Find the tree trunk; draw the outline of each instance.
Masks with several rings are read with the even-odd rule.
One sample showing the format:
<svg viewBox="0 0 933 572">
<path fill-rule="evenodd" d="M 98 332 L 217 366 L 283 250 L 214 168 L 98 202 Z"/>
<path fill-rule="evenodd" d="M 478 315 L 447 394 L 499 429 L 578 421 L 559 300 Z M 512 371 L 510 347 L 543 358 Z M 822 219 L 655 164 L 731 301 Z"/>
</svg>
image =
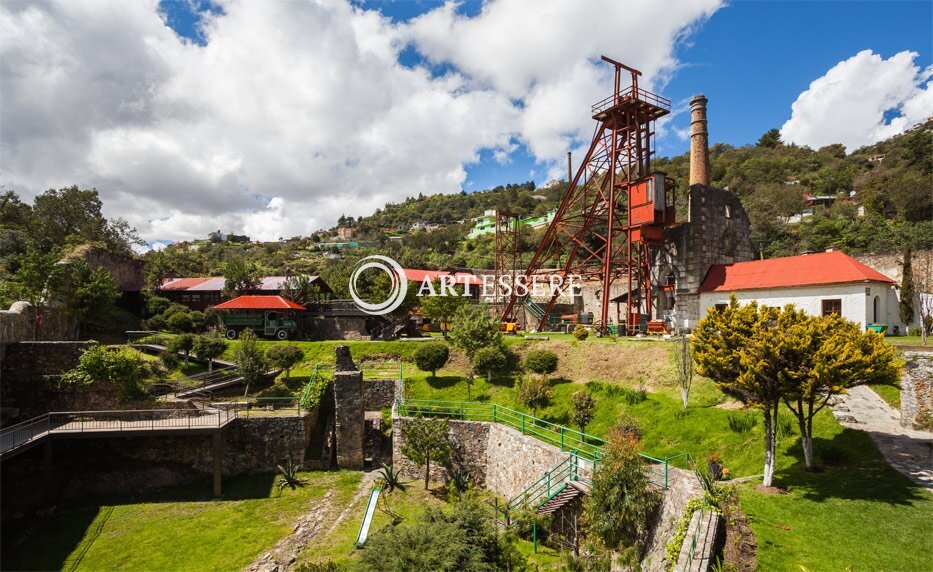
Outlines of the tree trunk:
<svg viewBox="0 0 933 572">
<path fill-rule="evenodd" d="M 289 380 L 290 376 L 290 368 L 286 368 L 285 373 L 285 377 L 286 381 Z"/>
<path fill-rule="evenodd" d="M 208 362 L 209 368 L 209 372 L 211 372 L 213 371 L 213 367 L 214 361 L 213 359 L 209 359 Z"/>
<path fill-rule="evenodd" d="M 424 487 L 425 485 L 425 490 L 428 490 L 429 486 L 430 470 L 430 458 L 428 455 L 425 465 L 426 469 L 425 470 L 425 480 Z"/>
<path fill-rule="evenodd" d="M 683 386 L 681 388 L 682 398 L 684 409 L 688 409 L 688 402 L 689 390 L 687 387 Z"/>
<path fill-rule="evenodd" d="M 763 479 L 763 485 L 767 487 L 772 486 L 774 467 L 776 443 L 776 436 L 775 429 L 777 413 L 777 407 L 769 403 L 764 407 L 764 423 L 765 443 L 766 447 L 765 454 L 765 461 Z"/>
</svg>

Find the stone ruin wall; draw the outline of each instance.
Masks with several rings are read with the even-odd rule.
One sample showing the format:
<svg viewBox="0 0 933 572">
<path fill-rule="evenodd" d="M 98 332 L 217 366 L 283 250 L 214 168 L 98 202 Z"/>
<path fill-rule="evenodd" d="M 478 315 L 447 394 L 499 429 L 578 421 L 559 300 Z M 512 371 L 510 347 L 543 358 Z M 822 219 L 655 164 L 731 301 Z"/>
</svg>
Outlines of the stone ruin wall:
<svg viewBox="0 0 933 572">
<path fill-rule="evenodd" d="M 933 354 L 920 352 L 905 352 L 905 366 L 900 380 L 901 390 L 901 409 L 900 424 L 905 427 L 922 428 L 933 431 Z"/>
</svg>

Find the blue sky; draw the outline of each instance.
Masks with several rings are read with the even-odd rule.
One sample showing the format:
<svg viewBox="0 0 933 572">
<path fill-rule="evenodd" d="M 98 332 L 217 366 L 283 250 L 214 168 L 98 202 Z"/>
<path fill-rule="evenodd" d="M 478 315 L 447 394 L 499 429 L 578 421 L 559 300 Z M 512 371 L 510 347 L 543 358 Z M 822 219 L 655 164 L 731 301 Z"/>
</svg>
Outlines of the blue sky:
<svg viewBox="0 0 933 572">
<path fill-rule="evenodd" d="M 711 17 L 675 51 L 681 65 L 662 93 L 676 103 L 702 92 L 709 98 L 711 142 L 723 142 L 735 145 L 753 144 L 765 130 L 779 127 L 790 118 L 792 102 L 815 80 L 836 64 L 868 48 L 885 58 L 907 49 L 919 53 L 915 61 L 922 69 L 931 65 L 932 25 L 907 25 L 911 23 L 933 22 L 933 2 L 921 1 L 748 1 L 732 2 Z M 466 166 L 468 177 L 464 186 L 470 191 L 533 178 L 543 184 L 544 170 L 525 146 L 519 145 L 507 165 L 495 161 L 491 152 L 481 151 L 479 163 Z M 368 10 L 377 10 L 395 22 L 405 22 L 444 4 L 433 0 L 363 1 L 353 3 Z M 208 1 L 198 0 L 193 11 L 185 2 L 162 2 L 170 26 L 180 35 L 204 43 L 197 28 L 198 11 L 214 9 Z M 659 154 L 669 156 L 687 152 L 688 142 L 672 134 L 659 140 Z M 399 61 L 406 66 L 425 65 L 424 57 L 411 47 L 403 51 Z M 481 10 L 483 3 L 467 1 L 458 6 L 458 13 L 473 17 Z M 672 127 L 684 130 L 689 124 L 685 112 L 674 119 Z M 435 68 L 435 74 L 443 74 L 449 66 Z"/>
</svg>

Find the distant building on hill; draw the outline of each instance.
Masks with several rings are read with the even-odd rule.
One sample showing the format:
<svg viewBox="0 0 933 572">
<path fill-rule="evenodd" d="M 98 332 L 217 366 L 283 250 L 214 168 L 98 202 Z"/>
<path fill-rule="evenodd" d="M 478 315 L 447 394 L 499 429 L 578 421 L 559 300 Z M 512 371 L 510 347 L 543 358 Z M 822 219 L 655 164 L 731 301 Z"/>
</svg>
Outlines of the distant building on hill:
<svg viewBox="0 0 933 572">
<path fill-rule="evenodd" d="M 208 238 L 210 241 L 216 243 L 221 242 L 250 243 L 250 237 L 245 235 L 228 234 L 218 230 L 213 232 L 209 233 Z"/>
<path fill-rule="evenodd" d="M 496 210 L 486 210 L 484 215 L 473 219 L 474 224 L 473 228 L 468 235 L 469 238 L 475 238 L 482 235 L 494 233 L 496 224 Z M 533 229 L 537 229 L 545 227 L 551 223 L 555 216 L 556 211 L 551 211 L 544 215 L 520 219 L 521 226 Z"/>
</svg>

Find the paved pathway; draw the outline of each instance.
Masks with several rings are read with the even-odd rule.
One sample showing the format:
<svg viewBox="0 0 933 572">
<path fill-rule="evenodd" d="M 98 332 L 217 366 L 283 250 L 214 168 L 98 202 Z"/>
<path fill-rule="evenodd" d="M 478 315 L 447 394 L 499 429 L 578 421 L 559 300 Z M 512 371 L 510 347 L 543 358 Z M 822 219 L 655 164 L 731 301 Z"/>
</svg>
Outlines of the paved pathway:
<svg viewBox="0 0 933 572">
<path fill-rule="evenodd" d="M 887 461 L 897 470 L 915 482 L 933 492 L 933 432 L 920 431 L 900 426 L 900 414 L 892 408 L 872 390 L 864 386 L 858 386 L 849 390 L 849 394 L 840 396 L 837 403 L 833 407 L 834 414 L 843 426 L 866 431 L 871 437 Z"/>
</svg>

